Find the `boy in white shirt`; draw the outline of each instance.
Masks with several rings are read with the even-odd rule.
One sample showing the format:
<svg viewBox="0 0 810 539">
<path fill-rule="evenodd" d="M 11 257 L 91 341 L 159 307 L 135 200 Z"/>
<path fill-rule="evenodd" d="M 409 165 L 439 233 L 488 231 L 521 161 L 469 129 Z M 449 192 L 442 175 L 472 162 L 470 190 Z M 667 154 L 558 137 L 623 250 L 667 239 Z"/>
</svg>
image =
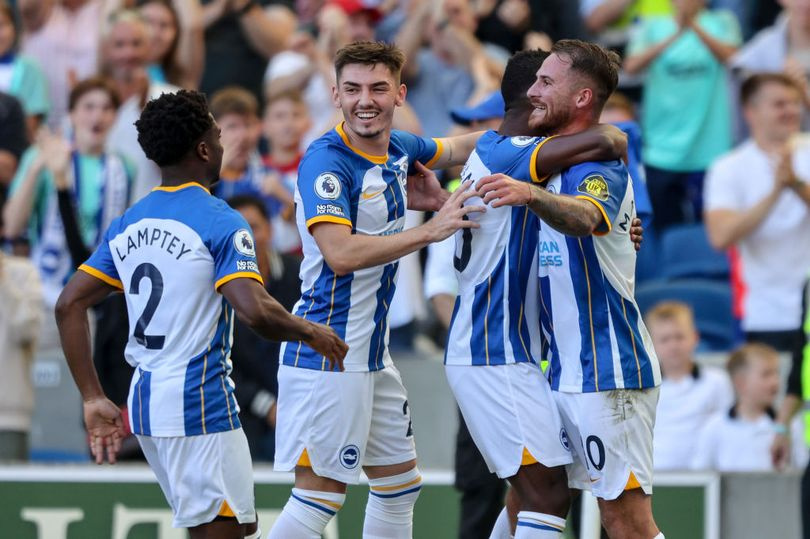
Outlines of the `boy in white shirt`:
<svg viewBox="0 0 810 539">
<path fill-rule="evenodd" d="M 663 380 L 661 386 L 653 441 L 655 470 L 681 470 L 689 468 L 696 443 L 695 432 L 699 432 L 710 418 L 717 413 L 726 412 L 734 402 L 733 390 L 728 375 L 720 369 L 698 365 L 694 359 L 699 336 L 696 330 L 692 311 L 689 306 L 681 302 L 667 301 L 658 304 L 647 313 L 645 322 L 649 330 L 662 368 Z"/>
<path fill-rule="evenodd" d="M 692 467 L 696 469 L 709 469 L 725 472 L 769 471 L 773 469 L 770 453 L 770 448 L 776 433 L 772 406 L 779 389 L 779 359 L 777 351 L 765 344 L 749 343 L 735 350 L 728 360 L 727 369 L 734 385 L 736 404 L 727 412 L 717 414 L 708 421 L 698 439 L 697 449 L 693 454 Z"/>
</svg>

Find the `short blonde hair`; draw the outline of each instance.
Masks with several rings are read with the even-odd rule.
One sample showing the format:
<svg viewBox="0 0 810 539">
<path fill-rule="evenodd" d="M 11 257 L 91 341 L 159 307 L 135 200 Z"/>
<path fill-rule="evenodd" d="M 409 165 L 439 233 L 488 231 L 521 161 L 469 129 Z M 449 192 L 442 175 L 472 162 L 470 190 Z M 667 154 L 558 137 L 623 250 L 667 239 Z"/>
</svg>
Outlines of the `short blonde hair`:
<svg viewBox="0 0 810 539">
<path fill-rule="evenodd" d="M 682 320 L 688 323 L 691 327 L 695 328 L 694 316 L 691 307 L 685 303 L 677 301 L 665 301 L 657 304 L 646 313 L 645 319 L 645 323 L 649 326 L 657 322 L 677 320 Z"/>
<path fill-rule="evenodd" d="M 766 344 L 753 342 L 745 344 L 739 347 L 732 352 L 727 361 L 726 366 L 729 376 L 733 378 L 738 374 L 742 372 L 749 367 L 754 358 L 766 358 L 778 360 L 778 351 L 772 347 Z"/>
</svg>

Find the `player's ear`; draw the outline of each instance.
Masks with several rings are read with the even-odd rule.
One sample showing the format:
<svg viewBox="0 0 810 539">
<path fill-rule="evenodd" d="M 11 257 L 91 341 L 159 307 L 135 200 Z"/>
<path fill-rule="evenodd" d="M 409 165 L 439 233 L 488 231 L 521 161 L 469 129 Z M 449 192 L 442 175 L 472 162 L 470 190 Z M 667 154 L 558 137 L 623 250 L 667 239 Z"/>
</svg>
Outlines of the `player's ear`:
<svg viewBox="0 0 810 539">
<path fill-rule="evenodd" d="M 405 84 L 400 83 L 395 100 L 395 106 L 402 106 L 406 100 L 407 89 Z"/>
<path fill-rule="evenodd" d="M 208 145 L 205 140 L 201 140 L 196 144 L 195 149 L 195 153 L 200 160 L 207 162 L 211 160 L 211 154 L 210 149 Z"/>
<path fill-rule="evenodd" d="M 338 86 L 332 86 L 332 101 L 335 108 L 340 109 L 341 107 L 339 93 L 337 87 Z"/>
<path fill-rule="evenodd" d="M 581 89 L 577 92 L 576 104 L 577 108 L 585 108 L 589 106 L 593 101 L 593 89 L 585 87 Z"/>
</svg>

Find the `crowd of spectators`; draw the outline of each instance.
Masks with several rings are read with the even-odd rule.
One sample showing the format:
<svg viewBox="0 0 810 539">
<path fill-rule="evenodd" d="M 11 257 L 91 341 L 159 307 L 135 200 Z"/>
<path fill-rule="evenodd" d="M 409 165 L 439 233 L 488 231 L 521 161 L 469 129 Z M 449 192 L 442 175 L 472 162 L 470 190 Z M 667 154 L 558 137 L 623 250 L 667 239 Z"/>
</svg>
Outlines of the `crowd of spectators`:
<svg viewBox="0 0 810 539">
<path fill-rule="evenodd" d="M 22 437 L 30 425 L 32 390 L 26 376 L 37 344 L 41 350 L 59 349 L 51 308 L 63 284 L 94 248 L 108 223 L 159 183 L 159 169 L 143 155 L 133 124 L 147 100 L 180 87 L 204 90 L 223 135 L 223 171 L 214 192 L 243 214 L 255 231 L 261 271 L 270 292 L 289 307 L 296 299 L 300 243 L 294 219 L 294 188 L 298 163 L 308 144 L 341 120 L 330 95 L 335 76 L 330 60 L 338 48 L 355 40 L 394 40 L 406 54 L 407 104 L 396 111 L 394 127 L 437 138 L 465 129 L 497 126 L 500 111 L 481 117 L 480 102 L 491 110 L 506 59 L 517 49 L 547 47 L 558 38 L 593 39 L 622 53 L 624 61 L 619 89 L 602 119 L 621 126 L 630 136 L 630 167 L 640 198 L 649 192 L 653 221 L 645 220 L 647 238 L 686 223 L 705 223 L 709 239 L 718 250 L 732 250 L 740 341 L 765 343 L 739 348 L 728 361 L 728 374 L 702 366 L 694 359 L 699 335 L 689 308 L 675 302 L 659 306 L 646 316 L 665 372 L 656 435 L 656 463 L 661 470 L 700 467 L 727 469 L 725 457 L 740 437 L 782 432 L 783 424 L 768 415 L 779 390 L 773 350 L 790 353 L 793 366 L 789 393 L 802 397 L 800 372 L 804 342 L 804 291 L 810 269 L 810 146 L 802 132 L 810 99 L 810 2 L 803 0 L 349 0 L 0 0 L 0 200 L 5 254 L 0 254 L 0 342 L 6 374 L 0 404 L 0 457 L 21 457 L 26 451 Z M 254 458 L 273 459 L 272 428 L 275 422 L 275 345 L 260 343 L 250 331 L 236 325 L 234 350 L 235 376 Z M 423 257 L 414 255 L 401 263 L 398 292 L 391 308 L 391 343 L 399 353 L 439 346 L 453 290 L 422 294 Z M 96 309 L 96 362 L 108 393 L 125 407 L 129 373 L 123 358 L 126 312 L 121 300 L 110 299 Z M 751 469 L 772 468 L 771 460 L 752 456 Z M 441 267 L 451 245 L 435 250 L 433 263 Z M 418 224 L 425 216 L 411 211 L 407 223 Z M 687 435 L 708 424 L 705 438 Z"/>
</svg>

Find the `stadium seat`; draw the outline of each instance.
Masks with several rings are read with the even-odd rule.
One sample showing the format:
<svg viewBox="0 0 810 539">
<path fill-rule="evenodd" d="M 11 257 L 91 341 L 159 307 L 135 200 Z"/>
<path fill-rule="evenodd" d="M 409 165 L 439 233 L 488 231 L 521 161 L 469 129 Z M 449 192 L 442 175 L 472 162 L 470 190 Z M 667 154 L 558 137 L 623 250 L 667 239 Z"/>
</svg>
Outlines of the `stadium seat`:
<svg viewBox="0 0 810 539">
<path fill-rule="evenodd" d="M 702 224 L 673 227 L 665 231 L 660 237 L 661 271 L 662 277 L 666 279 L 678 279 L 690 277 L 695 277 L 713 279 L 728 279 L 730 271 L 728 258 L 725 254 L 714 249 L 709 243 L 705 228 Z"/>
<path fill-rule="evenodd" d="M 646 283 L 636 287 L 636 298 L 640 311 L 644 314 L 659 302 L 671 300 L 684 302 L 693 309 L 697 328 L 700 334 L 700 344 L 698 350 L 702 352 L 717 352 L 730 350 L 736 343 L 735 323 L 732 313 L 732 296 L 729 284 L 708 279 L 683 279 L 671 281 L 665 280 Z"/>
</svg>

